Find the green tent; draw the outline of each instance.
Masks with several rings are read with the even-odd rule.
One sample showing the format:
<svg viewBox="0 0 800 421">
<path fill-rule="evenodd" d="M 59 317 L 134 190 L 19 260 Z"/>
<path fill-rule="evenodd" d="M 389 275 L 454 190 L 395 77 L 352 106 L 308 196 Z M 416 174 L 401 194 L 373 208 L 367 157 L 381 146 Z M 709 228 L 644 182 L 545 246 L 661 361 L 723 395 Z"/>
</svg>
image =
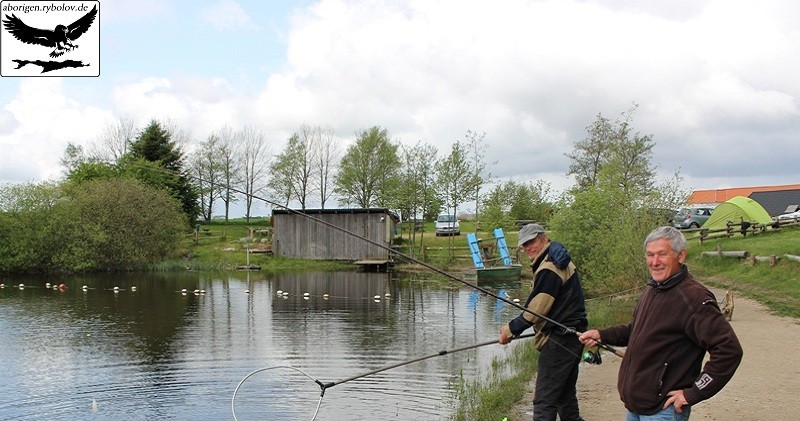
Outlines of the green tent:
<svg viewBox="0 0 800 421">
<path fill-rule="evenodd" d="M 767 212 L 759 203 L 752 199 L 741 196 L 736 196 L 722 203 L 715 207 L 711 215 L 702 227 L 712 229 L 726 227 L 727 220 L 736 223 L 743 221 L 754 223 L 770 224 L 774 221 Z"/>
</svg>

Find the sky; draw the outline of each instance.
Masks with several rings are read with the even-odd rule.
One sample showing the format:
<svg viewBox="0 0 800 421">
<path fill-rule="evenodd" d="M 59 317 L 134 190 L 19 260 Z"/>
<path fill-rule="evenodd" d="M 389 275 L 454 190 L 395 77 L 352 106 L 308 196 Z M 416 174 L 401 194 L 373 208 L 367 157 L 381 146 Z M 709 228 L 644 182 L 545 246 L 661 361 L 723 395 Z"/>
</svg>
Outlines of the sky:
<svg viewBox="0 0 800 421">
<path fill-rule="evenodd" d="M 291 133 L 304 124 L 331 127 L 344 148 L 353 142 L 357 132 L 376 125 L 385 128 L 394 142 L 410 146 L 420 142 L 435 145 L 443 157 L 455 141 L 465 141 L 467 131 L 485 133 L 490 174 L 498 180 L 547 181 L 557 193 L 575 182 L 566 175 L 574 143 L 587 137 L 586 128 L 600 115 L 615 121 L 633 108 L 632 128 L 641 135 L 651 135 L 655 144 L 652 157 L 660 181 L 679 173 L 687 190 L 800 183 L 800 76 L 800 2 L 793 0 L 514 0 L 492 1 L 452 0 L 185 0 L 100 1 L 100 77 L 2 77 L 0 85 L 0 184 L 59 179 L 64 173 L 59 164 L 68 142 L 89 148 L 108 127 L 127 117 L 143 127 L 152 119 L 171 122 L 198 142 L 225 126 L 237 129 L 252 125 L 262 130 L 272 153 L 279 154 Z"/>
</svg>

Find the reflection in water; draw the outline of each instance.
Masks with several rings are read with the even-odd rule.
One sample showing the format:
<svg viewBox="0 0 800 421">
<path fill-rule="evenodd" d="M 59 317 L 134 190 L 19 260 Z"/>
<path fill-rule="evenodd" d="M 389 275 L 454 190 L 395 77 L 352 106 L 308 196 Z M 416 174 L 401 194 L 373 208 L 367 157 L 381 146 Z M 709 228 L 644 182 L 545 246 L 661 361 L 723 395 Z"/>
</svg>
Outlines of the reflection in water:
<svg viewBox="0 0 800 421">
<path fill-rule="evenodd" d="M 7 287 L 0 289 L 0 385 L 0 413 L 6 419 L 86 420 L 231 419 L 230 402 L 234 388 L 244 376 L 260 367 L 291 364 L 324 383 L 335 382 L 424 355 L 496 338 L 497 326 L 517 311 L 503 311 L 494 299 L 469 289 L 443 289 L 416 282 L 393 279 L 387 274 L 352 272 L 270 274 L 245 272 L 220 274 L 188 272 L 163 274 L 131 274 L 100 277 L 3 279 Z M 493 357 L 510 351 L 507 347 L 489 346 L 419 362 L 339 384 L 326 391 L 318 419 L 448 419 L 460 377 L 483 378 Z M 320 388 L 310 381 L 304 386 L 297 380 L 281 382 L 277 375 L 256 374 L 243 384 L 235 405 L 238 419 L 280 419 L 279 411 L 289 419 L 302 419 L 318 402 Z M 269 398 L 267 390 L 289 391 L 309 406 L 298 408 Z M 45 282 L 67 285 L 64 291 L 45 287 Z M 10 287 L 24 282 L 25 288 Z"/>
</svg>

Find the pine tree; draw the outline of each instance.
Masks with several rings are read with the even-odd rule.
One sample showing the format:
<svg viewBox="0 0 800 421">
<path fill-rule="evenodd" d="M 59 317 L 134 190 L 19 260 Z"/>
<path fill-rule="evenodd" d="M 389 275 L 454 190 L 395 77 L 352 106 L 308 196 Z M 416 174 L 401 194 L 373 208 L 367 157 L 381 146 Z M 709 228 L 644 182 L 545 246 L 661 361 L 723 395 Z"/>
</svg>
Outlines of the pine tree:
<svg viewBox="0 0 800 421">
<path fill-rule="evenodd" d="M 195 187 L 190 181 L 185 171 L 183 161 L 183 152 L 172 140 L 172 134 L 161 126 L 157 121 L 152 120 L 131 145 L 129 155 L 132 160 L 146 161 L 166 170 L 172 175 L 161 187 L 168 189 L 170 195 L 181 203 L 181 207 L 188 220 L 193 223 L 201 213 L 198 203 L 199 196 Z"/>
</svg>

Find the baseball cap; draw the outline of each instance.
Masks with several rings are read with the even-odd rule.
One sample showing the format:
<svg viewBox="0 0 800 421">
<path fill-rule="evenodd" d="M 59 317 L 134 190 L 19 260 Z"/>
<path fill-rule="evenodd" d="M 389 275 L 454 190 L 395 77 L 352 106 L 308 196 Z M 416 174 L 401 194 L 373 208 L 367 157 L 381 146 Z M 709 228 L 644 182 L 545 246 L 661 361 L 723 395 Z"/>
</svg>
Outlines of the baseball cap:
<svg viewBox="0 0 800 421">
<path fill-rule="evenodd" d="M 542 226 L 533 222 L 532 224 L 526 224 L 520 229 L 519 234 L 518 247 L 522 247 L 523 244 L 534 239 L 541 233 L 545 232 Z"/>
</svg>

